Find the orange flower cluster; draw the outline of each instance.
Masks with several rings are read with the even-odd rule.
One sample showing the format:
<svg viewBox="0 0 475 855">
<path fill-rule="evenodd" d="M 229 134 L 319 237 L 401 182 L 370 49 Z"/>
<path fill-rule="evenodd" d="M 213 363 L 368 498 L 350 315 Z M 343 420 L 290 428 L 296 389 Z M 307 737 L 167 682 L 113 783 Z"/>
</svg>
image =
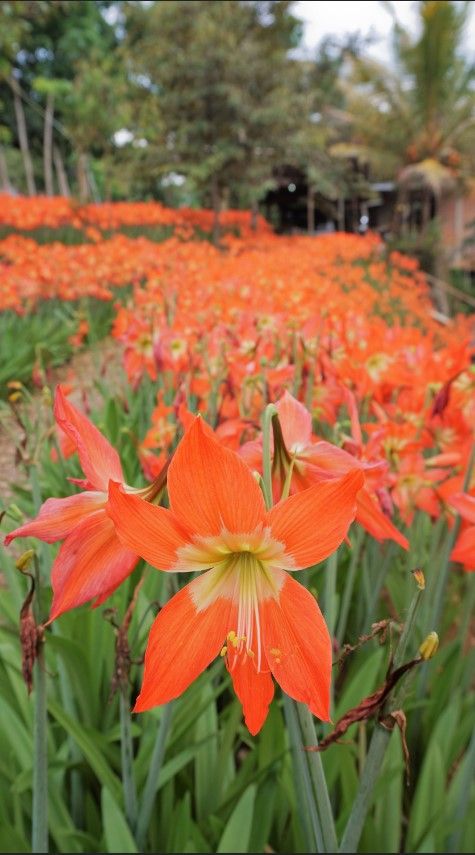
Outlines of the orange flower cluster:
<svg viewBox="0 0 475 855">
<path fill-rule="evenodd" d="M 118 453 L 84 414 L 75 409 L 58 386 L 54 411 L 65 454 L 77 452 L 85 478 L 74 481 L 82 491 L 69 497 L 46 499 L 35 519 L 8 533 L 6 541 L 30 536 L 61 545 L 52 568 L 53 601 L 49 621 L 86 602 L 103 603 L 134 570 L 139 556 L 162 572 L 201 572 L 161 609 L 153 625 L 146 651 L 144 681 L 134 710 L 142 711 L 177 698 L 217 655 L 224 659 L 252 735 L 263 727 L 274 692 L 274 681 L 323 720 L 329 719 L 332 640 L 313 595 L 292 577 L 294 572 L 324 560 L 340 546 L 354 522 L 379 541 L 390 540 L 405 550 L 410 545 L 402 526 L 411 526 L 417 510 L 453 524 L 456 510 L 462 518 L 450 559 L 475 570 L 475 476 L 467 477 L 475 420 L 475 379 L 472 319 L 461 317 L 446 327 L 434 319 L 426 280 L 414 262 L 396 253 L 387 257 L 376 235 L 278 238 L 265 230 L 227 239 L 219 251 L 209 243 L 172 238 L 160 244 L 121 236 L 82 246 L 42 245 L 14 235 L 0 243 L 3 306 L 23 311 L 52 296 L 68 301 L 87 294 L 110 301 L 117 286 L 133 285 L 126 304 L 117 303 L 113 334 L 123 345 L 125 373 L 133 387 L 151 380 L 156 401 L 147 435 L 138 439 L 138 452 L 150 487 L 127 486 Z M 98 207 L 88 221 L 90 229 L 108 228 L 132 215 L 133 205 Z M 89 330 L 84 320 L 75 339 L 79 343 Z M 167 508 L 159 504 L 166 484 Z M 196 212 L 196 223 L 209 212 Z"/>
<path fill-rule="evenodd" d="M 70 246 L 57 242 L 39 246 L 34 240 L 13 234 L 0 242 L 0 276 L 2 283 L 0 298 L 0 310 L 12 309 L 20 313 L 32 310 L 39 301 L 57 298 L 65 301 L 76 300 L 87 295 L 102 300 L 112 300 L 113 288 L 139 281 L 154 266 L 155 244 L 144 239 L 134 240 L 121 235 L 114 236 L 111 240 L 96 243 Z"/>
<path fill-rule="evenodd" d="M 68 226 L 86 230 L 90 227 L 102 230 L 120 229 L 125 226 L 171 226 L 180 230 L 183 236 L 190 236 L 195 228 L 205 232 L 212 232 L 214 216 L 213 210 L 184 208 L 170 209 L 156 201 L 142 202 L 108 202 L 97 204 L 79 205 L 73 201 L 62 197 L 16 197 L 0 193 L 0 225 L 8 226 L 20 230 L 32 230 L 45 227 L 53 229 Z M 251 229 L 251 214 L 247 211 L 229 210 L 223 212 L 220 217 L 222 229 L 247 234 Z M 259 232 L 269 232 L 270 228 L 262 216 L 258 216 L 256 225 Z"/>
<path fill-rule="evenodd" d="M 443 510 L 451 519 L 450 496 L 461 491 L 475 424 L 475 373 L 471 365 L 471 319 L 459 317 L 452 326 L 443 327 L 431 316 L 431 305 L 423 275 L 403 256 L 382 257 L 380 242 L 374 237 L 335 235 L 315 239 L 266 237 L 252 242 L 229 240 L 226 255 L 207 244 L 168 242 L 159 246 L 163 255 L 145 283 L 136 286 L 130 304 L 118 308 L 113 334 L 124 344 L 124 362 L 129 381 L 136 386 L 144 374 L 162 383 L 151 427 L 141 447 L 144 470 L 151 479 L 161 467 L 173 444 L 175 419 L 183 417 L 183 407 L 201 411 L 214 422 L 222 443 L 236 450 L 256 434 L 260 414 L 267 401 L 277 401 L 287 388 L 308 406 L 319 425 L 321 438 L 329 436 L 352 458 L 380 473 L 372 488 L 388 518 L 398 509 L 401 519 L 409 526 L 418 507 L 436 518 Z M 350 463 L 339 460 L 345 472 Z M 361 507 L 362 520 L 369 510 Z"/>
<path fill-rule="evenodd" d="M 188 411 L 204 413 L 222 444 L 236 451 L 259 439 L 259 418 L 268 401 L 280 401 L 287 390 L 308 409 L 318 427 L 317 436 L 307 432 L 296 440 L 294 463 L 302 483 L 307 482 L 300 469 L 309 456 L 318 470 L 349 472 L 353 466 L 364 469 L 371 502 L 359 498 L 357 519 L 377 537 L 397 537 L 390 525 L 373 524 L 378 511 L 390 522 L 396 508 L 404 524 L 410 525 L 418 508 L 435 518 L 442 512 L 451 520 L 460 495 L 475 496 L 475 481 L 463 488 L 475 420 L 475 382 L 472 319 L 460 316 L 447 327 L 434 320 L 427 284 L 416 263 L 396 252 L 387 257 L 379 237 L 336 234 L 317 237 L 277 237 L 265 229 L 239 238 L 228 234 L 219 250 L 206 241 L 183 241 L 176 236 L 161 243 L 119 235 L 87 245 L 67 246 L 57 242 L 44 247 L 17 235 L 0 242 L 1 309 L 30 310 L 38 301 L 54 297 L 69 301 L 87 295 L 111 301 L 118 287 L 132 284 L 132 295 L 125 305 L 117 303 L 113 334 L 124 346 L 124 367 L 133 387 L 147 377 L 158 384 L 157 399 L 149 432 L 141 439 L 140 453 L 145 475 L 153 480 L 175 446 L 177 429 L 188 424 Z M 157 212 L 163 207 L 150 203 L 88 206 L 90 228 L 110 228 L 115 222 L 133 222 L 134 211 Z M 343 453 L 337 460 L 314 445 L 329 440 Z M 281 486 L 289 474 L 284 457 L 276 460 Z M 464 528 L 472 523 L 471 503 L 463 499 Z M 196 211 L 194 223 L 203 222 L 210 212 Z M 31 205 L 42 204 L 53 200 L 31 200 Z"/>
</svg>

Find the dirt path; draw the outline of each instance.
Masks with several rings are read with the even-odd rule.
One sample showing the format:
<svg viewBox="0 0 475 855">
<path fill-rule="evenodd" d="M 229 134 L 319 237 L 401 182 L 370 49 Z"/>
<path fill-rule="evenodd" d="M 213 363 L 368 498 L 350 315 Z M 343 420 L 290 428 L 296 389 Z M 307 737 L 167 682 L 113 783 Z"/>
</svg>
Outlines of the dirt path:
<svg viewBox="0 0 475 855">
<path fill-rule="evenodd" d="M 101 405 L 101 397 L 94 385 L 95 380 L 99 377 L 113 388 L 125 383 L 121 368 L 121 345 L 110 337 L 79 353 L 66 364 L 52 370 L 48 385 L 53 388 L 59 383 L 74 383 L 74 391 L 71 395 L 71 401 L 80 407 L 83 396 L 86 395 L 91 406 L 96 407 Z M 17 454 L 17 447 L 24 436 L 13 413 L 7 404 L 0 409 L 0 507 L 6 505 L 12 498 L 12 483 L 26 484 L 25 473 Z M 18 404 L 19 414 L 31 414 L 38 410 L 42 394 L 41 389 L 33 392 L 33 404 Z"/>
</svg>

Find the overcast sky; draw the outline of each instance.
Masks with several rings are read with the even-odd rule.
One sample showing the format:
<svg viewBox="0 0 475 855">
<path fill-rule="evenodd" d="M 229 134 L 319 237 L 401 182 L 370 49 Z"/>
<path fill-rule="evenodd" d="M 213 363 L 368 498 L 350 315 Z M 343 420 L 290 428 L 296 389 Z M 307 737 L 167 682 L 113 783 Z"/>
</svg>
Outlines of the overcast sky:
<svg viewBox="0 0 475 855">
<path fill-rule="evenodd" d="M 294 13 L 305 22 L 304 45 L 311 52 L 324 36 L 332 34 L 342 37 L 345 33 L 360 31 L 364 36 L 372 32 L 380 38 L 367 50 L 368 54 L 379 61 L 388 61 L 390 44 L 389 37 L 392 26 L 392 18 L 378 0 L 302 0 L 295 4 Z M 413 0 L 396 0 L 392 4 L 400 23 L 414 33 L 417 33 L 417 14 Z M 472 56 L 475 52 L 475 5 L 473 2 L 465 36 L 465 48 Z"/>
</svg>

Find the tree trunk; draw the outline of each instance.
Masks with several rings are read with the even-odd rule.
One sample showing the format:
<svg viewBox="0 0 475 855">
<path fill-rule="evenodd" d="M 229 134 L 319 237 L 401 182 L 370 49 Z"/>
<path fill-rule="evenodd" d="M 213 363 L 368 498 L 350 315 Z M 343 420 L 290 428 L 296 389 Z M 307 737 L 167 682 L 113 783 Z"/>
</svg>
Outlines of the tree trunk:
<svg viewBox="0 0 475 855">
<path fill-rule="evenodd" d="M 77 173 L 78 195 L 80 203 L 86 203 L 89 199 L 89 184 L 87 170 L 87 156 L 85 152 L 79 151 L 77 158 L 77 164 L 76 169 Z"/>
<path fill-rule="evenodd" d="M 215 246 L 219 245 L 221 230 L 220 218 L 221 206 L 221 201 L 217 179 L 213 175 L 211 188 L 212 196 L 212 205 L 214 213 L 212 231 L 212 241 Z"/>
<path fill-rule="evenodd" d="M 36 194 L 33 165 L 30 152 L 28 138 L 25 116 L 22 103 L 19 84 L 15 78 L 11 75 L 10 80 L 10 85 L 13 92 L 14 100 L 14 106 L 18 132 L 18 137 L 24 165 L 27 189 L 28 195 L 32 196 Z"/>
<path fill-rule="evenodd" d="M 313 185 L 309 182 L 307 189 L 307 228 L 308 234 L 313 234 L 315 231 L 315 191 Z"/>
<path fill-rule="evenodd" d="M 70 188 L 61 153 L 58 147 L 54 146 L 53 154 L 54 158 L 54 162 L 59 190 L 61 196 L 69 198 L 71 194 Z"/>
<path fill-rule="evenodd" d="M 7 164 L 4 150 L 2 146 L 0 146 L 0 188 L 2 192 L 7 193 L 11 193 L 12 188 L 10 184 L 8 172 L 8 168 Z"/>
<path fill-rule="evenodd" d="M 44 124 L 43 149 L 44 177 L 45 187 L 45 191 L 48 196 L 54 195 L 53 172 L 53 128 L 54 106 L 54 94 L 48 93 L 47 97 Z"/>
<path fill-rule="evenodd" d="M 87 161 L 87 165 L 86 170 L 87 178 L 89 189 L 89 194 L 92 198 L 95 203 L 99 203 L 101 200 L 98 189 L 97 184 L 95 180 L 94 174 L 90 166 L 89 161 Z"/>
</svg>

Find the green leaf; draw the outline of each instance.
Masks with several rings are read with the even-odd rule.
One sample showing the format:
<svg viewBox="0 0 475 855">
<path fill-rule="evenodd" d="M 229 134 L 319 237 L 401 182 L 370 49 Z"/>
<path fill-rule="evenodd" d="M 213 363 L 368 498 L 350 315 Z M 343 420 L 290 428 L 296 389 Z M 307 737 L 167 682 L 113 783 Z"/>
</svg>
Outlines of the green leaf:
<svg viewBox="0 0 475 855">
<path fill-rule="evenodd" d="M 50 713 L 69 735 L 73 738 L 102 785 L 108 788 L 117 801 L 121 801 L 121 784 L 118 778 L 112 770 L 109 765 L 92 734 L 88 732 L 76 722 L 70 718 L 54 700 L 50 699 L 48 702 L 48 708 Z"/>
<path fill-rule="evenodd" d="M 217 853 L 244 853 L 248 851 L 249 844 L 253 820 L 254 806 L 256 795 L 256 785 L 252 784 L 245 791 L 239 800 L 230 817 L 227 823 L 218 845 L 217 849 Z"/>
<path fill-rule="evenodd" d="M 436 844 L 438 839 L 437 832 L 437 824 L 441 822 L 445 814 L 446 794 L 446 773 L 444 768 L 443 757 L 440 745 L 432 741 L 426 754 L 412 804 L 406 846 L 406 851 L 417 852 L 425 852 L 438 851 Z"/>
<path fill-rule="evenodd" d="M 107 787 L 102 787 L 101 799 L 102 813 L 106 850 L 109 853 L 136 853 L 138 850 L 122 811 Z"/>
</svg>

